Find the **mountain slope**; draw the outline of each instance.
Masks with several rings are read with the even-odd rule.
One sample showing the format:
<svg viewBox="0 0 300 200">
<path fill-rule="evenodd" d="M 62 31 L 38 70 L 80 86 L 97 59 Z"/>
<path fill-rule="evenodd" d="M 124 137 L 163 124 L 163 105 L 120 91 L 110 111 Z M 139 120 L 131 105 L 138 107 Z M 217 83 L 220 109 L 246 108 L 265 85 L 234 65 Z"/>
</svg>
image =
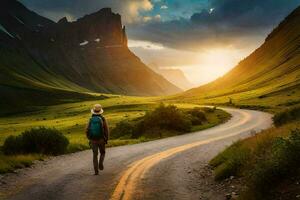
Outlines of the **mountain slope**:
<svg viewBox="0 0 300 200">
<path fill-rule="evenodd" d="M 228 103 L 230 97 L 234 103 L 253 105 L 262 105 L 266 107 L 283 106 L 295 105 L 300 103 L 300 25 L 300 7 L 298 7 L 268 36 L 263 45 L 242 61 L 232 70 L 228 73 L 215 81 L 203 86 L 187 91 L 182 95 L 187 99 L 192 99 L 208 103 Z"/>
<path fill-rule="evenodd" d="M 1 71 L 0 76 L 0 88 L 6 87 L 4 96 L 8 100 L 14 97 L 11 92 L 6 92 L 16 88 L 21 89 L 31 89 L 35 91 L 57 91 L 70 93 L 94 92 L 115 93 L 133 95 L 157 95 L 168 94 L 180 91 L 178 88 L 151 70 L 145 65 L 127 48 L 127 40 L 125 28 L 121 26 L 121 15 L 112 13 L 111 9 L 107 8 L 101 10 L 97 12 L 83 17 L 74 22 L 68 22 L 66 18 L 61 19 L 56 23 L 37 14 L 29 10 L 16 0 L 5 0 L 0 3 L 0 67 Z"/>
</svg>

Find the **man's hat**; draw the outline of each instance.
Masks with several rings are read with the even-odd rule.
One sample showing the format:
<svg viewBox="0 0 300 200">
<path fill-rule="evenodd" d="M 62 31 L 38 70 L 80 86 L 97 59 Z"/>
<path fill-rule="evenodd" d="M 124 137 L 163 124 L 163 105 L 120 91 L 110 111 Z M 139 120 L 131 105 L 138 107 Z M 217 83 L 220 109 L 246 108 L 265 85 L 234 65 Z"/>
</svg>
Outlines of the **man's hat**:
<svg viewBox="0 0 300 200">
<path fill-rule="evenodd" d="M 91 113 L 94 114 L 102 114 L 104 112 L 101 105 L 99 104 L 95 104 L 93 109 L 91 109 Z"/>
</svg>

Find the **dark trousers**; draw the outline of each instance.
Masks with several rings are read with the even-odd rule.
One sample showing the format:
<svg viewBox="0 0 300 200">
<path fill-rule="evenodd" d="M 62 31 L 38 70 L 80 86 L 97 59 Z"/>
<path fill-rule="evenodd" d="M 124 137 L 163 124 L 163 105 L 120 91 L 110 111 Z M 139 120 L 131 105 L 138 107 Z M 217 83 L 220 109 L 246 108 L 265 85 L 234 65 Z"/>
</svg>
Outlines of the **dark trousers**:
<svg viewBox="0 0 300 200">
<path fill-rule="evenodd" d="M 103 138 L 102 140 L 96 141 L 91 141 L 91 145 L 93 152 L 93 162 L 95 173 L 98 173 L 98 169 L 101 168 L 103 169 L 103 164 L 105 156 L 105 142 Z M 99 161 L 98 163 L 98 154 L 100 150 L 100 154 Z"/>
</svg>

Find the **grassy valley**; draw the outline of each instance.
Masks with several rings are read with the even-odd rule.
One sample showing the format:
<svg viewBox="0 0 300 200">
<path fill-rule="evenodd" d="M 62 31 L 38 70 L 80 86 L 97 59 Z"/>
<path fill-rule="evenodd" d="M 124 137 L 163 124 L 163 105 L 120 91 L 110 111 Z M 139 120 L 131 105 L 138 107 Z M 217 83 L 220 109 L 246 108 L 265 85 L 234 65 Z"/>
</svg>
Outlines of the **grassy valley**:
<svg viewBox="0 0 300 200">
<path fill-rule="evenodd" d="M 75 102 L 49 106 L 42 106 L 37 110 L 17 113 L 4 117 L 0 117 L 0 147 L 7 137 L 11 135 L 15 136 L 21 134 L 23 131 L 42 126 L 44 127 L 55 128 L 62 132 L 69 140 L 68 152 L 73 152 L 89 148 L 88 141 L 85 135 L 85 128 L 90 116 L 90 110 L 95 103 L 101 103 L 105 111 L 104 115 L 108 120 L 110 129 L 113 129 L 120 121 L 133 121 L 137 119 L 141 119 L 148 112 L 150 112 L 159 106 L 163 99 L 160 97 L 134 97 L 115 95 L 107 95 L 107 98 L 103 99 Z M 171 131 L 163 131 L 160 135 L 143 134 L 136 137 L 122 134 L 117 136 L 112 134 L 108 146 L 115 146 L 138 143 L 175 135 L 182 134 L 181 132 Z M 16 167 L 28 166 L 34 159 L 41 159 L 45 156 L 33 154 L 27 155 L 5 156 L 0 156 L 0 169 L 1 173 L 13 170 Z M 230 115 L 220 109 L 210 112 L 205 112 L 206 120 L 201 124 L 193 126 L 188 132 L 202 130 L 223 123 L 229 119 Z M 199 105 L 182 103 L 177 102 L 175 106 L 184 112 L 200 106 Z"/>
</svg>

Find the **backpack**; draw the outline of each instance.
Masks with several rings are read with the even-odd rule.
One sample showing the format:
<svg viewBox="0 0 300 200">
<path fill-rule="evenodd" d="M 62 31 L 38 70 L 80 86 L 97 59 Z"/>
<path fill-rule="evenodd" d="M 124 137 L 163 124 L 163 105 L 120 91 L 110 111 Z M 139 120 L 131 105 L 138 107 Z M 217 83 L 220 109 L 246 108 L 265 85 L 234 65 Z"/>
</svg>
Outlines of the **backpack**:
<svg viewBox="0 0 300 200">
<path fill-rule="evenodd" d="M 89 139 L 96 140 L 98 140 L 104 138 L 104 134 L 103 121 L 101 117 L 99 116 L 92 116 L 90 119 L 89 124 L 88 135 Z"/>
</svg>

